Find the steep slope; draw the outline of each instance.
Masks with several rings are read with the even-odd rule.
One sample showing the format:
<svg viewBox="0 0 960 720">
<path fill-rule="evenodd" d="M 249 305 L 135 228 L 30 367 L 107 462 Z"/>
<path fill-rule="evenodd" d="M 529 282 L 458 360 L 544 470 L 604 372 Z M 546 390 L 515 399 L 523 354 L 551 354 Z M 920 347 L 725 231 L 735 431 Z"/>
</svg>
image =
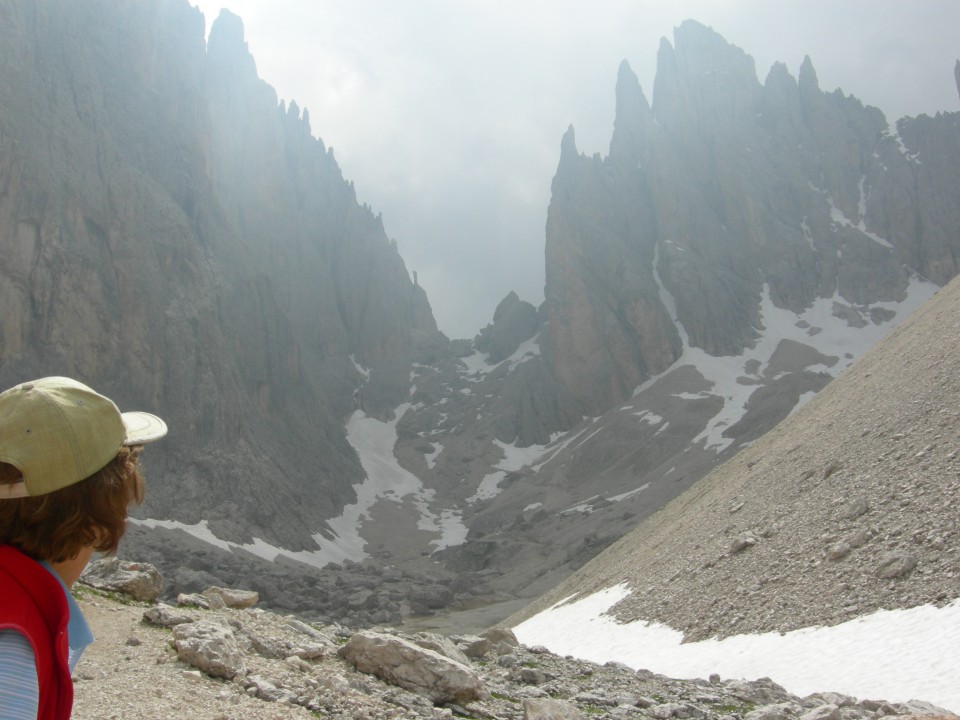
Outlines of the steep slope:
<svg viewBox="0 0 960 720">
<path fill-rule="evenodd" d="M 353 188 L 294 103 L 286 108 L 258 76 L 238 19 L 225 12 L 213 26 L 206 46 L 203 17 L 184 0 L 153 0 L 135 3 L 0 0 L 0 304 L 0 386 L 45 374 L 68 374 L 84 380 L 126 405 L 149 408 L 168 419 L 171 436 L 145 459 L 151 488 L 143 515 L 201 525 L 222 538 L 248 542 L 259 537 L 292 549 L 316 547 L 314 536 L 329 532 L 322 523 L 355 497 L 352 486 L 364 473 L 342 425 L 355 405 L 353 392 L 362 379 L 356 361 L 371 369 L 364 405 L 371 414 L 385 414 L 402 398 L 416 344 L 439 338 L 425 294 L 411 282 L 403 261 L 372 210 L 357 203 Z"/>
<path fill-rule="evenodd" d="M 960 446 L 960 281 L 956 279 L 796 413 L 644 522 L 510 622 L 514 622 L 573 594 L 584 595 L 625 581 L 632 592 L 612 610 L 619 620 L 655 620 L 682 631 L 687 639 L 835 624 L 881 609 L 907 608 L 923 604 L 943 605 L 960 597 Z"/>
</svg>

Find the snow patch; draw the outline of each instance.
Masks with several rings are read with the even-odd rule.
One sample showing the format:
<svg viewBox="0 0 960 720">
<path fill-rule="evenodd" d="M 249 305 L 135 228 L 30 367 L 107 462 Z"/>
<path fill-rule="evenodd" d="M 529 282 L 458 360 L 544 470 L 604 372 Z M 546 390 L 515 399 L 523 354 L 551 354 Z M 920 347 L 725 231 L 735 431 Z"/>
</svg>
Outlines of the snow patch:
<svg viewBox="0 0 960 720">
<path fill-rule="evenodd" d="M 876 303 L 872 307 L 888 309 L 897 314 L 893 321 L 877 324 L 869 323 L 862 328 L 851 328 L 846 321 L 833 315 L 834 302 L 843 302 L 839 296 L 817 299 L 810 308 L 800 315 L 801 323 L 820 329 L 813 339 L 804 327 L 797 327 L 798 316 L 789 310 L 775 307 L 768 286 L 764 286 L 760 310 L 762 326 L 767 328 L 753 346 L 737 356 L 715 357 L 697 348 L 685 348 L 681 363 L 694 365 L 712 385 L 711 393 L 724 399 L 724 408 L 708 422 L 707 427 L 692 442 L 705 441 L 705 447 L 721 451 L 732 443 L 732 439 L 722 437 L 722 430 L 737 423 L 746 414 L 746 404 L 755 388 L 736 382 L 747 362 L 752 360 L 761 363 L 757 374 L 761 375 L 781 341 L 790 340 L 815 346 L 822 354 L 839 357 L 838 363 L 824 370 L 835 376 L 848 367 L 854 358 L 859 356 L 878 341 L 901 319 L 932 296 L 937 286 L 915 278 L 909 287 L 907 299 L 902 303 Z"/>
<path fill-rule="evenodd" d="M 190 525 L 175 521 L 151 519 L 138 519 L 129 517 L 128 521 L 134 524 L 150 528 L 159 528 L 183 531 L 197 539 L 225 550 L 240 549 L 271 562 L 281 556 L 293 559 L 315 567 L 322 568 L 331 563 L 341 564 L 355 553 L 356 549 L 342 545 L 330 545 L 318 551 L 292 551 L 272 545 L 259 538 L 254 538 L 252 543 L 241 544 L 223 540 L 217 537 L 209 528 L 206 520 Z"/>
<path fill-rule="evenodd" d="M 535 336 L 521 343 L 511 356 L 497 363 L 490 363 L 489 355 L 478 351 L 471 355 L 459 358 L 459 363 L 463 365 L 464 369 L 461 374 L 475 382 L 487 374 L 507 363 L 508 371 L 512 371 L 516 366 L 530 359 L 541 355 L 540 346 L 538 340 L 539 335 Z"/>
<path fill-rule="evenodd" d="M 443 448 L 443 445 L 439 443 L 429 443 L 433 449 L 432 452 L 423 454 L 429 468 L 432 469 L 435 467 L 437 457 Z"/>
<path fill-rule="evenodd" d="M 651 483 L 647 482 L 635 489 L 619 495 L 612 496 L 608 499 L 615 502 L 627 499 L 649 488 Z"/>
<path fill-rule="evenodd" d="M 561 511 L 559 514 L 564 515 L 568 515 L 577 512 L 588 514 L 592 512 L 594 508 L 594 501 L 600 500 L 603 498 L 599 495 L 594 495 L 582 502 L 576 505 Z"/>
<path fill-rule="evenodd" d="M 357 372 L 366 380 L 369 380 L 371 374 L 371 370 L 360 365 L 357 361 L 354 355 L 350 354 L 349 358 Z"/>
<path fill-rule="evenodd" d="M 494 498 L 500 491 L 499 484 L 509 472 L 515 472 L 526 466 L 534 465 L 544 454 L 547 450 L 547 445 L 532 445 L 528 447 L 518 447 L 515 443 L 507 444 L 495 439 L 494 444 L 503 452 L 503 457 L 494 467 L 498 470 L 485 476 L 479 485 L 475 494 L 467 499 L 467 503 L 472 504 L 478 501 Z"/>
<path fill-rule="evenodd" d="M 469 504 L 473 504 L 479 501 L 491 499 L 497 496 L 500 492 L 499 484 L 508 474 L 504 471 L 496 471 L 485 476 L 481 481 L 477 488 L 476 492 L 465 501 Z"/>
<path fill-rule="evenodd" d="M 891 124 L 887 129 L 888 136 L 895 141 L 898 150 L 906 159 L 917 164 L 922 164 L 919 158 L 919 153 L 912 153 L 905 145 L 895 125 Z"/>
<path fill-rule="evenodd" d="M 960 600 L 940 608 L 928 604 L 904 610 L 881 610 L 832 627 L 812 627 L 786 633 L 740 635 L 721 640 L 683 643 L 683 634 L 667 626 L 643 621 L 621 624 L 605 613 L 629 593 L 625 583 L 570 603 L 570 597 L 513 628 L 518 640 L 526 646 L 543 645 L 557 655 L 570 655 L 601 664 L 612 661 L 676 678 L 704 678 L 715 672 L 726 678 L 758 679 L 767 676 L 798 697 L 827 690 L 864 698 L 880 697 L 896 703 L 921 698 L 954 712 L 960 712 L 960 665 L 953 660 L 960 638 Z"/>
<path fill-rule="evenodd" d="M 883 309 L 893 313 L 893 319 L 886 322 L 868 322 L 863 328 L 855 328 L 834 314 L 834 303 L 846 303 L 838 293 L 830 298 L 819 298 L 806 310 L 798 315 L 789 310 L 776 307 L 771 299 L 769 286 L 765 285 L 760 300 L 761 334 L 752 346 L 735 356 L 713 356 L 700 349 L 691 346 L 688 333 L 678 318 L 675 299 L 662 282 L 658 270 L 659 244 L 655 249 L 653 269 L 660 299 L 674 321 L 682 341 L 682 352 L 677 361 L 663 372 L 648 379 L 633 392 L 635 397 L 666 374 L 681 366 L 693 366 L 711 385 L 710 391 L 698 394 L 682 393 L 677 396 L 692 400 L 716 395 L 724 401 L 723 407 L 708 423 L 692 443 L 704 442 L 704 448 L 722 452 L 734 441 L 721 435 L 724 430 L 740 421 L 746 413 L 746 405 L 755 388 L 736 382 L 751 362 L 757 367 L 751 375 L 762 376 L 781 340 L 792 340 L 815 348 L 824 355 L 838 357 L 838 362 L 828 368 L 820 364 L 815 368 L 836 376 L 848 367 L 852 361 L 887 334 L 896 324 L 929 299 L 938 290 L 936 285 L 914 276 L 908 285 L 906 299 L 902 302 L 880 302 L 857 310 L 867 316 L 870 309 Z"/>
<path fill-rule="evenodd" d="M 399 465 L 393 452 L 397 441 L 396 425 L 410 406 L 404 404 L 395 409 L 394 419 L 386 422 L 371 418 L 361 411 L 354 412 L 347 424 L 347 440 L 356 451 L 367 477 L 363 482 L 353 486 L 358 500 L 345 508 L 340 516 L 327 521 L 328 526 L 335 536 L 334 540 L 328 540 L 319 534 L 314 536 L 322 550 L 332 547 L 342 547 L 349 560 L 359 561 L 365 558 L 364 543 L 359 534 L 361 521 L 370 519 L 369 511 L 375 503 L 382 499 L 399 502 L 409 496 L 419 513 L 418 528 L 440 535 L 430 543 L 438 549 L 462 543 L 466 536 L 466 528 L 456 511 L 444 510 L 438 518 L 429 508 L 434 492 L 424 488 L 419 478 Z"/>
</svg>

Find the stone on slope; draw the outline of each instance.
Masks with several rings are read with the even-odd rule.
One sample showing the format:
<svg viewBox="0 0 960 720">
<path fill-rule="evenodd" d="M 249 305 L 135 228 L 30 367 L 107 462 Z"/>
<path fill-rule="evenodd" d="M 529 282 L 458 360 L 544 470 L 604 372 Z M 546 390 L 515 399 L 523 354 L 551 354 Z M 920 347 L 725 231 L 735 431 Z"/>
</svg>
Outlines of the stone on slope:
<svg viewBox="0 0 960 720">
<path fill-rule="evenodd" d="M 197 618 L 185 612 L 180 611 L 170 606 L 163 603 L 159 603 L 145 611 L 143 615 L 144 621 L 154 625 L 169 628 L 173 627 L 177 625 L 196 622 Z"/>
<path fill-rule="evenodd" d="M 201 620 L 195 623 L 176 625 L 173 629 L 174 644 L 180 660 L 197 668 L 208 675 L 230 679 L 246 673 L 242 652 L 231 628 L 222 624 L 206 620 Z"/>
<path fill-rule="evenodd" d="M 545 698 L 525 698 L 523 702 L 524 720 L 579 720 L 584 717 L 577 707 L 571 703 L 561 699 Z"/>
<path fill-rule="evenodd" d="M 339 652 L 340 656 L 355 666 L 358 671 L 375 675 L 385 681 L 430 698 L 433 703 L 438 704 L 452 702 L 461 704 L 484 698 L 487 694 L 482 679 L 468 666 L 399 637 L 366 631 L 354 634 Z"/>
<path fill-rule="evenodd" d="M 235 589 L 229 589 L 214 586 L 209 588 L 201 594 L 208 599 L 218 598 L 227 607 L 239 609 L 243 609 L 255 606 L 259 601 L 259 594 L 254 591 Z"/>
<path fill-rule="evenodd" d="M 114 556 L 90 562 L 78 580 L 82 583 L 101 590 L 124 593 L 139 601 L 154 601 L 160 594 L 163 588 L 163 580 L 157 568 L 150 564 L 142 563 L 125 562 Z"/>
</svg>

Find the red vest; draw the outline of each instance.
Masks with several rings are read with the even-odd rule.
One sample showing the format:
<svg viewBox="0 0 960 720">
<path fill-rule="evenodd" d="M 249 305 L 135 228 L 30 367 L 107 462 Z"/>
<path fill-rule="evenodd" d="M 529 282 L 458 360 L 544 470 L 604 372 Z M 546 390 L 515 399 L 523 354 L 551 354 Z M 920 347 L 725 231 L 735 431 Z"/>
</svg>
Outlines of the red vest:
<svg viewBox="0 0 960 720">
<path fill-rule="evenodd" d="M 63 589 L 58 580 L 45 568 L 10 545 L 0 545 L 0 629 L 13 629 L 22 633 L 33 647 L 39 684 L 39 720 L 69 720 L 73 701 L 73 688 L 68 665 L 68 642 L 67 629 L 69 610 Z"/>
</svg>

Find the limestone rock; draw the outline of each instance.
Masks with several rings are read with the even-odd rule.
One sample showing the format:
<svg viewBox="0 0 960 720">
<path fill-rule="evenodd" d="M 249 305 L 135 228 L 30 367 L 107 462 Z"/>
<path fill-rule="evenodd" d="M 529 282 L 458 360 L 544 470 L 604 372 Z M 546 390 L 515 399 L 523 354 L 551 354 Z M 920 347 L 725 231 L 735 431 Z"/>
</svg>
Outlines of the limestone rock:
<svg viewBox="0 0 960 720">
<path fill-rule="evenodd" d="M 236 640 L 232 629 L 222 624 L 201 619 L 195 623 L 175 625 L 173 629 L 174 644 L 180 660 L 197 668 L 208 675 L 230 679 L 238 675 L 244 675 L 246 671 L 241 650 Z"/>
<path fill-rule="evenodd" d="M 147 563 L 135 563 L 123 561 L 114 556 L 96 560 L 88 564 L 79 579 L 82 583 L 99 589 L 124 593 L 140 601 L 154 601 L 163 590 L 163 580 L 157 568 Z"/>
<path fill-rule="evenodd" d="M 496 627 L 487 630 L 482 633 L 482 637 L 488 640 L 492 643 L 497 644 L 504 643 L 512 647 L 518 647 L 520 644 L 512 630 L 508 628 Z"/>
<path fill-rule="evenodd" d="M 209 588 L 201 594 L 210 600 L 215 602 L 214 598 L 218 599 L 224 606 L 234 608 L 242 609 L 255 606 L 259 601 L 259 594 L 255 591 L 235 589 L 228 589 L 214 586 Z"/>
<path fill-rule="evenodd" d="M 518 348 L 522 342 L 532 337 L 537 332 L 539 325 L 537 309 L 529 303 L 519 299 L 515 292 L 510 292 L 499 304 L 493 316 L 493 323 L 482 329 L 475 342 L 476 350 L 488 353 L 490 363 L 497 363 L 511 356 Z"/>
<path fill-rule="evenodd" d="M 196 622 L 197 618 L 187 613 L 179 611 L 163 603 L 158 603 L 157 605 L 146 610 L 143 615 L 143 619 L 150 624 L 169 628 L 178 625 Z"/>
<path fill-rule="evenodd" d="M 584 716 L 575 705 L 562 699 L 544 698 L 525 698 L 523 702 L 524 720 L 581 720 Z"/>
<path fill-rule="evenodd" d="M 417 633 L 410 638 L 419 646 L 436 652 L 465 666 L 470 666 L 470 661 L 467 655 L 457 647 L 453 640 L 443 635 L 436 633 Z"/>
<path fill-rule="evenodd" d="M 812 709 L 804 713 L 800 716 L 800 720 L 840 720 L 842 716 L 840 707 L 834 704 L 825 704 Z"/>
<path fill-rule="evenodd" d="M 493 650 L 493 643 L 489 640 L 485 638 L 477 636 L 466 636 L 459 639 L 459 646 L 462 647 L 462 651 L 468 658 L 477 659 L 485 656 Z"/>
<path fill-rule="evenodd" d="M 436 704 L 447 702 L 465 703 L 485 697 L 487 692 L 480 677 L 467 666 L 430 650 L 398 637 L 366 631 L 354 634 L 338 653 L 362 672 L 373 674 L 388 682 L 428 697 Z"/>
<path fill-rule="evenodd" d="M 850 544 L 844 541 L 840 541 L 831 545 L 827 548 L 826 555 L 829 560 L 837 561 L 847 556 L 851 552 L 852 548 Z"/>
<path fill-rule="evenodd" d="M 209 597 L 199 594 L 180 593 L 177 597 L 177 605 L 181 607 L 185 606 L 202 608 L 203 609 L 220 608 L 227 607 L 220 596 Z"/>
<path fill-rule="evenodd" d="M 917 567 L 917 560 L 912 554 L 904 552 L 895 552 L 885 557 L 881 562 L 876 572 L 880 578 L 889 579 L 901 578 L 912 572 Z"/>
</svg>

